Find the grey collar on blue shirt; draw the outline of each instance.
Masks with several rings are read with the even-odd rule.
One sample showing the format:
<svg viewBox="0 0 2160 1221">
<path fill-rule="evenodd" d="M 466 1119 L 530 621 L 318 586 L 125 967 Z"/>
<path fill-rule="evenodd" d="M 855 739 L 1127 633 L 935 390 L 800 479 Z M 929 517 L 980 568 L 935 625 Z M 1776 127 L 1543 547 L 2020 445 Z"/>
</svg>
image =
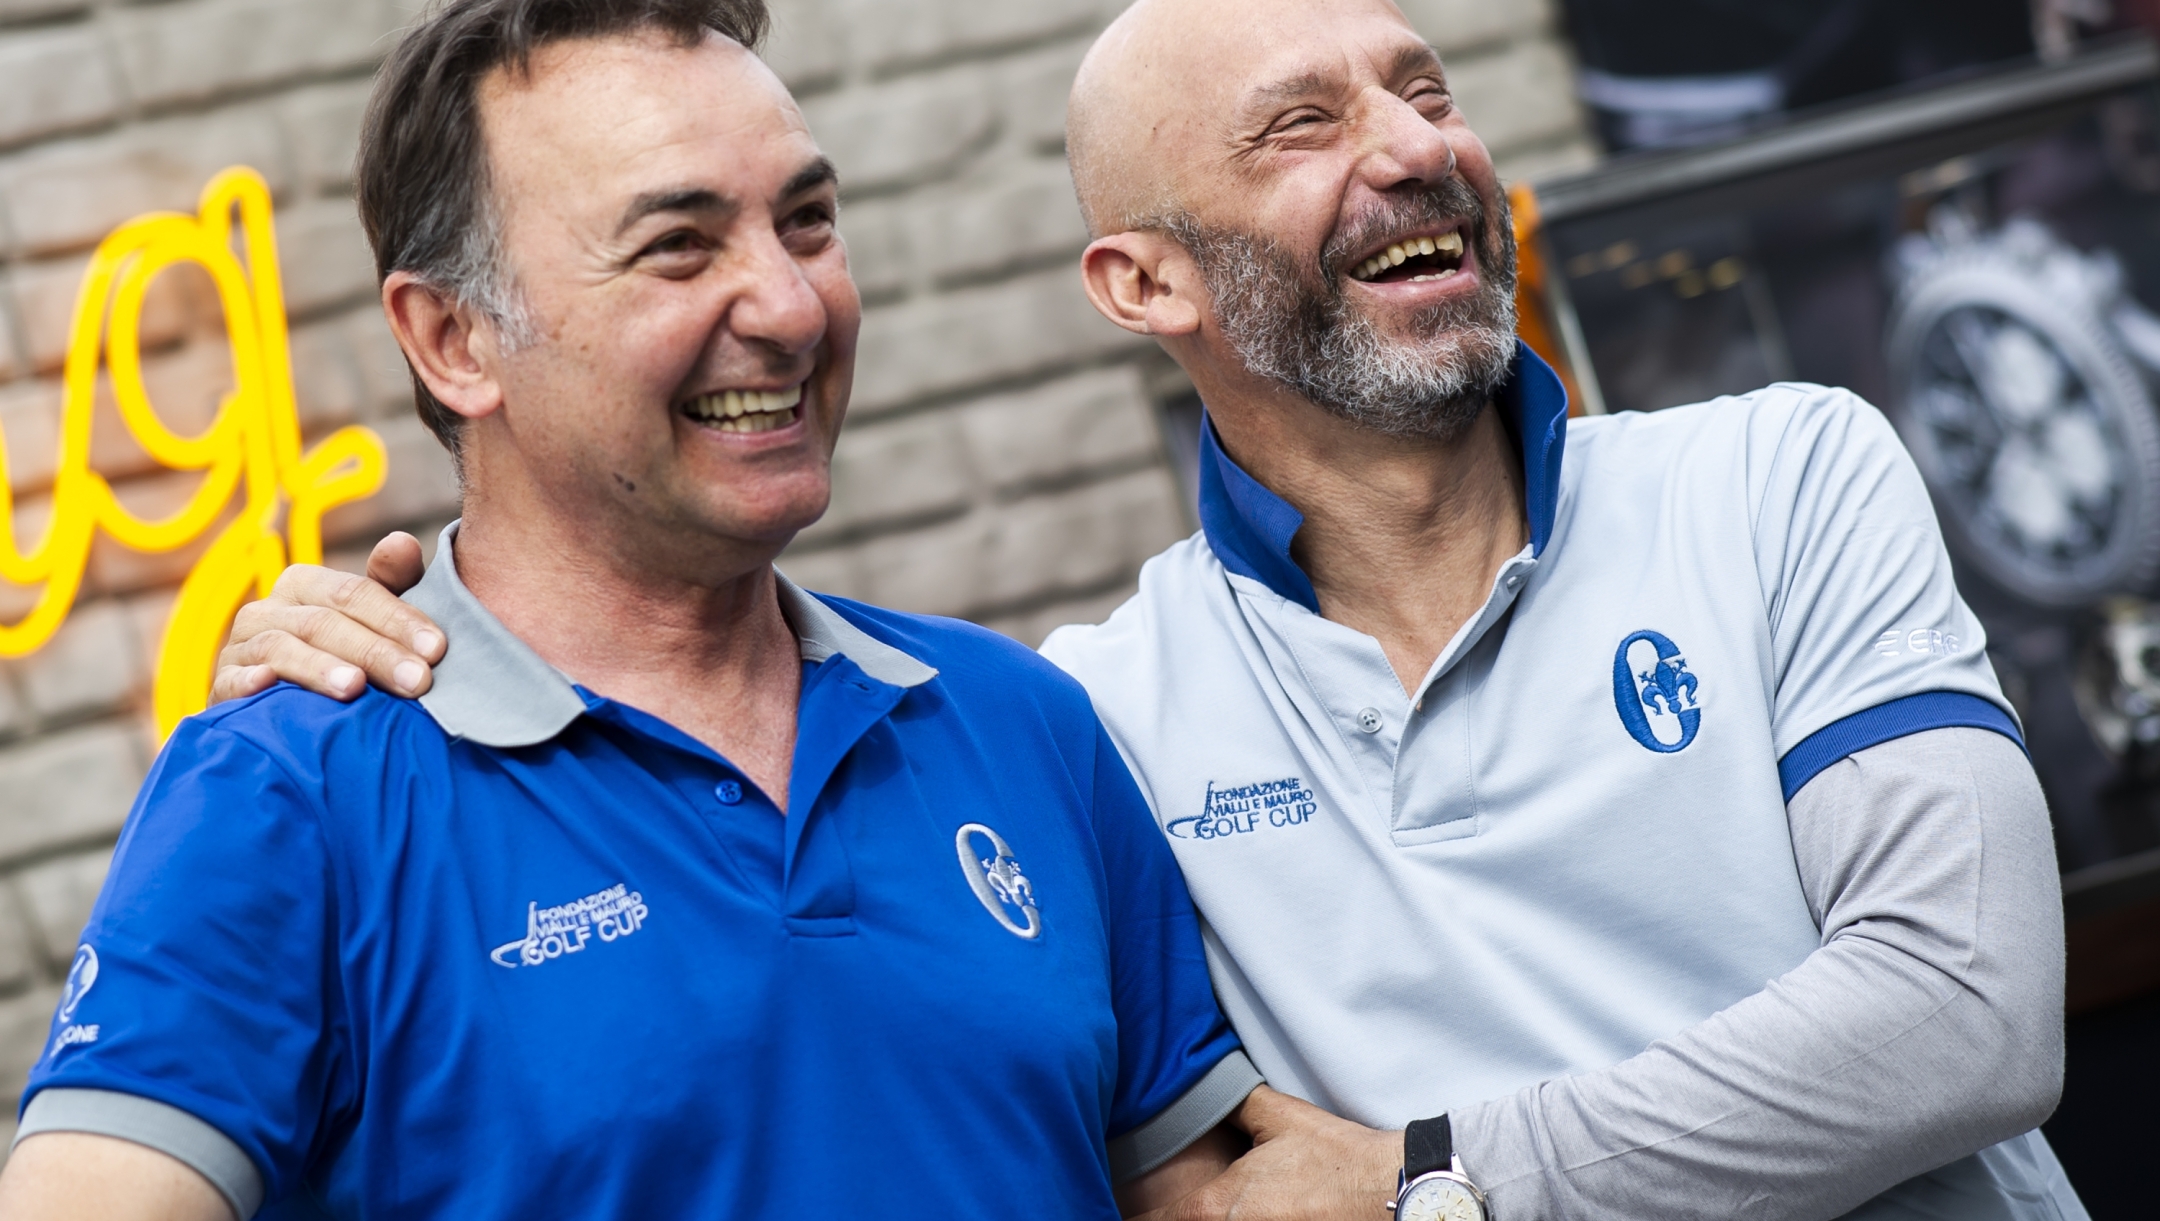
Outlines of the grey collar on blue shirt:
<svg viewBox="0 0 2160 1221">
<path fill-rule="evenodd" d="M 459 523 L 454 521 L 441 533 L 434 562 L 403 599 L 430 616 L 445 634 L 448 645 L 444 658 L 434 668 L 434 684 L 418 701 L 446 733 L 486 746 L 512 749 L 551 740 L 587 710 L 585 702 L 569 680 L 505 627 L 461 582 L 454 561 L 454 542 Z M 815 663 L 843 654 L 869 677 L 896 687 L 913 687 L 929 681 L 938 671 L 907 653 L 877 640 L 776 572 L 780 604 L 798 636 L 801 658 Z"/>
</svg>

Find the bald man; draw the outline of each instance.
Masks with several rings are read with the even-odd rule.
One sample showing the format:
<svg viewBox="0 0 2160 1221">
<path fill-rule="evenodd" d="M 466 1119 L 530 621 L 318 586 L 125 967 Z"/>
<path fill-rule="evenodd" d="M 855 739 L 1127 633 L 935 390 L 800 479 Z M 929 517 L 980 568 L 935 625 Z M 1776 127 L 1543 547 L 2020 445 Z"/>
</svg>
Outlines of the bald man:
<svg viewBox="0 0 2160 1221">
<path fill-rule="evenodd" d="M 1092 240 L 1081 265 L 1088 296 L 1110 321 L 1160 342 L 1202 393 L 1201 532 L 1148 563 L 1137 596 L 1101 626 L 1061 629 L 1043 651 L 1084 682 L 1144 789 L 1203 912 L 1216 991 L 1268 1083 L 1238 1113 L 1255 1147 L 1170 1216 L 1497 1218 L 2083 1218 L 2084 1212 L 2038 1132 L 2060 1091 L 2062 952 L 2059 893 L 2045 808 L 1915 472 L 1879 413 L 1845 392 L 1795 385 L 1648 416 L 1569 421 L 1558 379 L 1513 339 L 1514 249 L 1493 163 L 1452 99 L 1441 60 L 1387 0 L 1142 0 L 1103 34 L 1075 83 L 1067 144 Z M 278 597 L 244 615 L 219 683 L 230 696 L 284 677 L 332 693 L 424 687 L 429 624 L 374 590 L 317 570 L 289 573 Z M 374 572 L 398 588 L 417 575 L 417 551 L 402 539 L 379 550 Z"/>
</svg>

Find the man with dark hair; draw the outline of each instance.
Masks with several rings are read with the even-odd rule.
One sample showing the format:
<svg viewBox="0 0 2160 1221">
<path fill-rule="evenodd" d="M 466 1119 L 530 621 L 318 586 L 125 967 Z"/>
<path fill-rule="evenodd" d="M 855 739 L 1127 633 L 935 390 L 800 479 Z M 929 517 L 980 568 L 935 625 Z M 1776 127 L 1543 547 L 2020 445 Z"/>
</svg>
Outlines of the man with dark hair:
<svg viewBox="0 0 2160 1221">
<path fill-rule="evenodd" d="M 374 693 L 346 705 L 285 685 L 185 722 L 161 756 L 124 831 L 28 1093 L 0 1204 L 5 1221 L 236 1217 L 592 1218 L 1113 1216 L 1171 1199 L 1228 1162 L 1221 1120 L 1258 1082 L 1216 1006 L 1189 898 L 1134 783 L 1079 686 L 1021 647 L 977 628 L 808 595 L 774 572 L 772 558 L 827 506 L 829 457 L 847 399 L 861 309 L 835 228 L 836 179 L 782 85 L 751 51 L 765 19 L 756 0 L 451 0 L 412 29 L 383 70 L 368 113 L 358 181 L 388 319 L 413 369 L 422 412 L 460 459 L 465 508 L 411 599 L 457 640 L 419 702 Z"/>
</svg>

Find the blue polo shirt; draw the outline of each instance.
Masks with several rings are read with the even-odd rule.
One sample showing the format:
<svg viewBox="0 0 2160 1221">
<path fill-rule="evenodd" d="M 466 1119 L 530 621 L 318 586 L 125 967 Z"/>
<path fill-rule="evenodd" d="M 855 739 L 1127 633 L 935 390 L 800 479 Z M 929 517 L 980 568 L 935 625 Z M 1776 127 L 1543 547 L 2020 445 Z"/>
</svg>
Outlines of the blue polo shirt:
<svg viewBox="0 0 2160 1221">
<path fill-rule="evenodd" d="M 874 1215 L 893 1218 L 1114 1217 L 1112 1174 L 1157 1163 L 1219 1120 L 1258 1080 L 1216 1007 L 1187 891 L 1138 791 L 1078 685 L 1018 645 L 978 628 L 780 590 L 802 645 L 802 688 L 789 805 L 779 810 L 728 760 L 660 719 L 574 686 L 503 628 L 456 579 L 450 532 L 414 600 L 444 625 L 452 648 L 422 703 L 370 691 L 348 706 L 286 686 L 185 721 L 161 755 L 125 828 L 27 1097 L 24 1131 L 99 1131 L 158 1147 L 205 1171 L 241 1215 L 487 1219 Z"/>
</svg>

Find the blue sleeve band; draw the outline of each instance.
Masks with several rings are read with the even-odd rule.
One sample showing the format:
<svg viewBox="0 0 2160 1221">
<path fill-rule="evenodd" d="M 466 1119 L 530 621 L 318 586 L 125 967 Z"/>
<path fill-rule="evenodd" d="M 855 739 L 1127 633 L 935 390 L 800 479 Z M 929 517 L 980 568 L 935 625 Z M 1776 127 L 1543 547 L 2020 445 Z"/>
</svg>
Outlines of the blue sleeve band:
<svg viewBox="0 0 2160 1221">
<path fill-rule="evenodd" d="M 2021 732 L 2012 717 L 1999 706 L 1979 696 L 1961 692 L 1935 691 L 1899 698 L 1839 720 L 1807 737 L 1781 759 L 1778 767 L 1784 799 L 1788 802 L 1814 777 L 1833 764 L 1860 751 L 1911 734 L 1939 728 L 1978 728 L 2001 733 L 2024 748 Z"/>
</svg>

